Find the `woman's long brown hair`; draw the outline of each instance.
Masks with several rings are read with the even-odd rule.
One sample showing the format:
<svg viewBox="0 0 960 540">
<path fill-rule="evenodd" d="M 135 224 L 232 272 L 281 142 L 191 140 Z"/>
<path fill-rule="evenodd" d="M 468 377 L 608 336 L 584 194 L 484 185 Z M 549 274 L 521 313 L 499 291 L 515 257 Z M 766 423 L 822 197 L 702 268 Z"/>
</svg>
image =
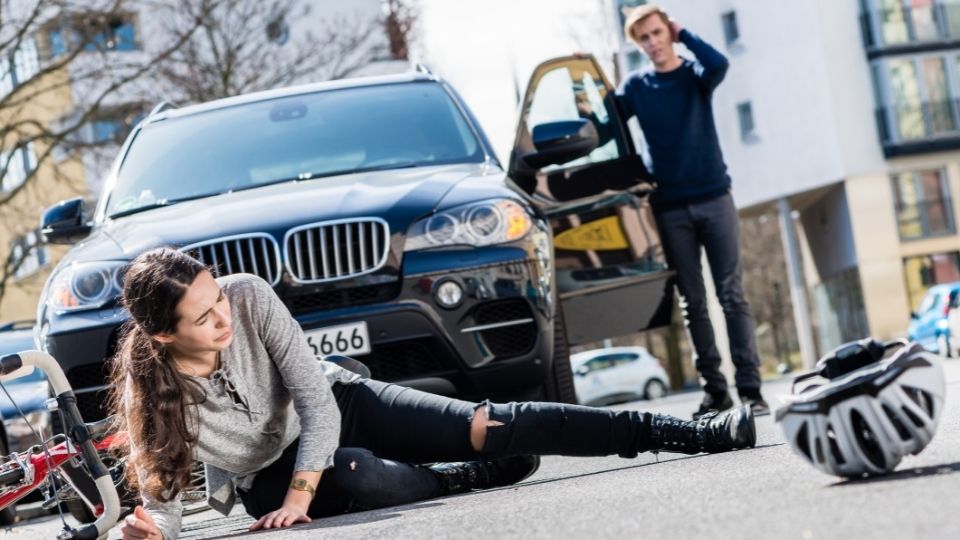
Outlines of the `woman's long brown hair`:
<svg viewBox="0 0 960 540">
<path fill-rule="evenodd" d="M 194 446 L 197 441 L 196 420 L 196 407 L 205 397 L 202 389 L 176 370 L 171 355 L 162 344 L 151 337 L 159 333 L 174 333 L 179 319 L 175 308 L 197 276 L 206 269 L 202 263 L 174 249 L 160 248 L 142 254 L 129 264 L 125 272 L 122 303 L 132 317 L 124 325 L 118 351 L 111 363 L 111 389 L 109 403 L 110 413 L 116 416 L 118 430 L 127 431 L 129 454 L 125 474 L 129 484 L 164 502 L 169 501 L 189 486 Z"/>
</svg>

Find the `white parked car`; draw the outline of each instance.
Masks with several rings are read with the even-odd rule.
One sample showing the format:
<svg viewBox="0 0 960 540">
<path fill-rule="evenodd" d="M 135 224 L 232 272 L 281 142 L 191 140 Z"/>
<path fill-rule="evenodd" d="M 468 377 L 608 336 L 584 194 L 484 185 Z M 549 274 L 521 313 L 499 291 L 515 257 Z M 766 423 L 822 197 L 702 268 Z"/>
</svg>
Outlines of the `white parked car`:
<svg viewBox="0 0 960 540">
<path fill-rule="evenodd" d="M 668 375 L 657 359 L 650 354 L 644 347 L 611 347 L 582 352 L 571 355 L 571 366 L 574 373 L 574 382 L 579 403 L 587 405 L 604 405 L 639 399 L 655 399 L 665 396 L 670 385 Z"/>
</svg>

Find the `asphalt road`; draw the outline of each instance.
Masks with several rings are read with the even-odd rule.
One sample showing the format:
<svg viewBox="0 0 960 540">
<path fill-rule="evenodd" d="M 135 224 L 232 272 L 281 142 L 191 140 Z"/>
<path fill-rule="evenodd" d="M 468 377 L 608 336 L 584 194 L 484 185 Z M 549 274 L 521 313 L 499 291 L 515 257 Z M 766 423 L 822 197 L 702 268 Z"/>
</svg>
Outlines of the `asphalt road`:
<svg viewBox="0 0 960 540">
<path fill-rule="evenodd" d="M 792 453 L 770 416 L 758 418 L 758 448 L 718 455 L 642 455 L 636 459 L 547 457 L 534 477 L 518 486 L 445 498 L 410 505 L 320 520 L 285 530 L 245 533 L 250 521 L 239 506 L 226 518 L 210 511 L 186 517 L 182 538 L 226 538 L 249 537 L 278 539 L 321 538 L 353 539 L 452 538 L 593 538 L 628 539 L 640 538 L 821 539 L 881 539 L 960 538 L 960 512 L 956 511 L 960 485 L 960 360 L 947 360 L 947 405 L 936 437 L 920 455 L 906 458 L 893 474 L 869 480 L 843 481 L 818 472 Z M 14 539 L 53 538 L 59 529 L 59 517 L 33 518 L 1 533 L 0 537 Z M 686 416 L 695 408 L 699 395 L 685 393 L 653 402 L 637 402 L 622 406 Z M 768 399 L 788 391 L 786 380 L 766 385 Z"/>
</svg>

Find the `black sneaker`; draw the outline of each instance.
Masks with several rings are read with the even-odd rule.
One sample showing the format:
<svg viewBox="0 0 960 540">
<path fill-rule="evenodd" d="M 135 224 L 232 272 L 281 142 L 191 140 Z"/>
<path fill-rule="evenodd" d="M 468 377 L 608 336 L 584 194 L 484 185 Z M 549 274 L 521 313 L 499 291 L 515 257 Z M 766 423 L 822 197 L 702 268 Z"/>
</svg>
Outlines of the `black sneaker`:
<svg viewBox="0 0 960 540">
<path fill-rule="evenodd" d="M 697 420 L 705 414 L 712 411 L 724 411 L 732 408 L 734 404 L 732 399 L 728 392 L 724 392 L 720 394 L 705 393 L 704 397 L 697 411 L 693 412 L 692 419 Z"/>
<path fill-rule="evenodd" d="M 739 395 L 741 403 L 750 407 L 754 416 L 763 416 L 771 414 L 769 406 L 762 396 L 759 390 L 746 390 L 739 392 Z"/>
</svg>

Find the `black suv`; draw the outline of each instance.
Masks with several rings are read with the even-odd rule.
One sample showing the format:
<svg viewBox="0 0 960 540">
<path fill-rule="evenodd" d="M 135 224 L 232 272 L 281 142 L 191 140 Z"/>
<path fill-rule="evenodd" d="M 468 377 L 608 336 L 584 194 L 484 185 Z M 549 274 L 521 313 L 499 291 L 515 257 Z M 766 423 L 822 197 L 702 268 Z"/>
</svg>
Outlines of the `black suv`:
<svg viewBox="0 0 960 540">
<path fill-rule="evenodd" d="M 550 61 L 537 68 L 524 101 L 514 150 L 505 171 L 468 107 L 448 84 L 427 72 L 315 84 L 241 96 L 182 108 L 160 104 L 136 127 L 123 146 L 92 215 L 86 216 L 80 198 L 59 203 L 45 212 L 41 226 L 47 242 L 77 243 L 51 274 L 38 307 L 38 341 L 63 364 L 87 420 L 100 418 L 105 364 L 116 349 L 119 325 L 129 316 L 117 305 L 125 264 L 144 250 L 173 244 L 211 266 L 215 275 L 251 272 L 270 282 L 303 328 L 317 355 L 353 355 L 368 365 L 374 378 L 459 397 L 508 399 L 538 397 L 575 403 L 567 346 L 666 324 L 670 317 L 672 274 L 663 264 L 658 237 L 645 200 L 651 188 L 613 98 L 612 89 L 593 58 L 577 56 Z"/>
</svg>

